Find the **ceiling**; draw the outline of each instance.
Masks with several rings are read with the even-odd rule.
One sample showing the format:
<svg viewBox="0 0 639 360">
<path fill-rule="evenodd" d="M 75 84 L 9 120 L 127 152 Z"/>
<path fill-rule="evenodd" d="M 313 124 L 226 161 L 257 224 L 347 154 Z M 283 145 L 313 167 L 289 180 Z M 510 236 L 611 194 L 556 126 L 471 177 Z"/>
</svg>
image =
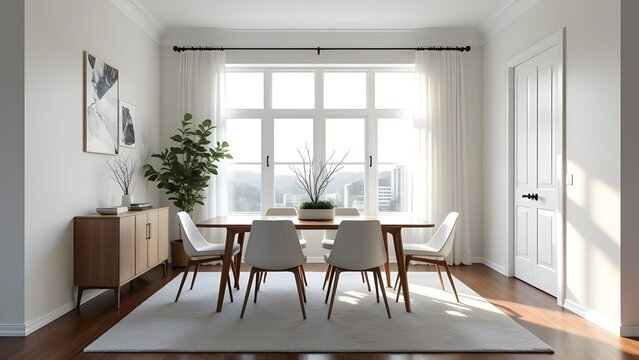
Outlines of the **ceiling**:
<svg viewBox="0 0 639 360">
<path fill-rule="evenodd" d="M 516 0 L 131 0 L 162 29 L 185 28 L 252 29 L 295 30 L 377 30 L 439 28 L 478 28 L 493 17 L 508 8 Z"/>
</svg>

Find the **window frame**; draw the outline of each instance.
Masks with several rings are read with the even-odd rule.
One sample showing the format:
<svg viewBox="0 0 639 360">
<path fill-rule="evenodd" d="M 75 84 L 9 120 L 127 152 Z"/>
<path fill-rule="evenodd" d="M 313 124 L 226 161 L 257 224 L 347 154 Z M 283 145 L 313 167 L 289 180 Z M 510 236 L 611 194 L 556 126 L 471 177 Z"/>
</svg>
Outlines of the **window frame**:
<svg viewBox="0 0 639 360">
<path fill-rule="evenodd" d="M 380 212 L 378 204 L 378 165 L 390 165 L 377 162 L 378 119 L 413 119 L 413 109 L 375 109 L 375 72 L 407 72 L 414 73 L 414 64 L 374 65 L 318 65 L 314 64 L 304 65 L 260 65 L 226 64 L 226 72 L 263 72 L 264 109 L 243 109 L 227 108 L 225 119 L 261 119 L 261 187 L 260 191 L 261 213 L 264 214 L 267 209 L 275 205 L 275 194 L 274 183 L 276 158 L 274 160 L 274 120 L 282 118 L 296 118 L 313 119 L 313 145 L 312 154 L 315 161 L 326 160 L 326 119 L 354 118 L 363 119 L 365 124 L 364 157 L 361 162 L 348 162 L 344 165 L 364 165 L 365 215 L 384 215 L 405 214 L 411 212 Z M 366 72 L 366 109 L 323 109 L 324 79 L 323 74 L 329 72 Z M 272 80 L 274 72 L 314 72 L 314 85 L 315 109 L 272 109 Z M 258 214 L 244 212 L 236 213 L 229 211 L 229 214 Z M 290 162 L 279 162 L 280 166 Z M 368 160 L 372 157 L 372 163 Z M 269 160 L 267 165 L 267 155 Z"/>
</svg>

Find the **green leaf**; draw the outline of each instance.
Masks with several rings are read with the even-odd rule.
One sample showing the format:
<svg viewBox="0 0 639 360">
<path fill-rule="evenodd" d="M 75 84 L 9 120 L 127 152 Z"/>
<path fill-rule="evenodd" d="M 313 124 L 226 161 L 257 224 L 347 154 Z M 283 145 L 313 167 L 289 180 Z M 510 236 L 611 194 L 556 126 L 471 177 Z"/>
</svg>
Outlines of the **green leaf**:
<svg viewBox="0 0 639 360">
<path fill-rule="evenodd" d="M 193 118 L 192 114 L 188 113 L 185 113 L 184 117 L 184 121 L 188 121 L 192 119 Z"/>
</svg>

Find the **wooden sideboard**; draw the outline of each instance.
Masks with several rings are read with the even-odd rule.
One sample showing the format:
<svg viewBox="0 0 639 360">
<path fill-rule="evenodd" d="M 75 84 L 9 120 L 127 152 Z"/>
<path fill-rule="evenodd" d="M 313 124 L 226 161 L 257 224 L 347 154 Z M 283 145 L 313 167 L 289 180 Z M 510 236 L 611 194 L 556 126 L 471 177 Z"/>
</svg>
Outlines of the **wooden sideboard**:
<svg viewBox="0 0 639 360">
<path fill-rule="evenodd" d="M 79 308 L 83 291 L 87 289 L 111 289 L 115 291 L 116 307 L 120 309 L 120 287 L 135 278 L 158 265 L 163 264 L 165 278 L 167 274 L 168 252 L 169 247 L 168 236 L 168 221 L 169 213 L 168 208 L 153 208 L 148 210 L 138 211 L 131 211 L 116 215 L 96 215 L 78 216 L 74 218 L 74 284 L 78 286 L 77 307 Z"/>
</svg>

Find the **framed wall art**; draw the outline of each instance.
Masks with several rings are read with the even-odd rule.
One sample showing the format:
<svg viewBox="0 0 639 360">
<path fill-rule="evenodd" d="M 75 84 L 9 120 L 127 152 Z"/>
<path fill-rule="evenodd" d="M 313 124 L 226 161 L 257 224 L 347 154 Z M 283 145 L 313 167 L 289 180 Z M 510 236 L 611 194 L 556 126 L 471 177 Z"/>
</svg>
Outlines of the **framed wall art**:
<svg viewBox="0 0 639 360">
<path fill-rule="evenodd" d="M 85 107 L 84 120 L 84 152 L 116 155 L 119 151 L 119 108 L 118 104 L 119 96 L 119 70 L 87 52 L 84 52 L 84 67 L 85 71 L 84 88 L 84 103 Z"/>
<path fill-rule="evenodd" d="M 126 101 L 120 100 L 120 104 L 119 117 L 120 121 L 119 130 L 119 145 L 125 147 L 135 148 L 136 140 L 136 134 L 135 130 L 136 120 L 136 107 Z"/>
</svg>

